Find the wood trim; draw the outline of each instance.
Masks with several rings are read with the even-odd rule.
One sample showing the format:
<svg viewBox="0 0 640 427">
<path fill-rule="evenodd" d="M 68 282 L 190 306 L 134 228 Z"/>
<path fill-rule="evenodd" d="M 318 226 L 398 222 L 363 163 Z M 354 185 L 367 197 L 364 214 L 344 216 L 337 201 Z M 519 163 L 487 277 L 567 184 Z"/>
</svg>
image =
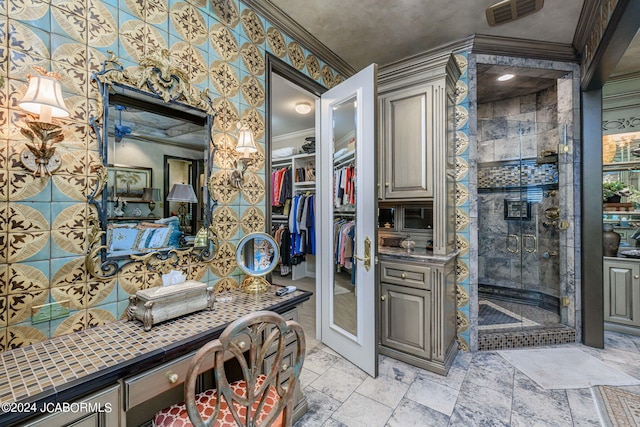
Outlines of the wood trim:
<svg viewBox="0 0 640 427">
<path fill-rule="evenodd" d="M 602 87 L 612 73 L 640 27 L 640 1 L 620 0 L 612 13 L 607 25 L 590 61 L 585 56 L 583 51 L 583 61 L 590 62 L 582 64 L 582 90 L 593 90 Z"/>
<path fill-rule="evenodd" d="M 531 58 L 567 62 L 578 62 L 578 56 L 574 47 L 570 44 L 557 43 L 507 37 L 486 35 L 475 35 L 473 42 L 472 53 L 479 54 L 500 55 L 514 57 Z"/>
<path fill-rule="evenodd" d="M 333 68 L 346 79 L 357 72 L 355 69 L 315 37 L 283 11 L 268 0 L 241 0 L 241 2 L 261 15 L 265 18 L 273 25 L 290 36 Z"/>
<path fill-rule="evenodd" d="M 598 13 L 601 3 L 599 0 L 585 0 L 583 5 L 574 36 L 572 44 L 576 49 L 579 55 L 582 56 L 584 50 L 591 32 L 595 24 Z"/>
</svg>

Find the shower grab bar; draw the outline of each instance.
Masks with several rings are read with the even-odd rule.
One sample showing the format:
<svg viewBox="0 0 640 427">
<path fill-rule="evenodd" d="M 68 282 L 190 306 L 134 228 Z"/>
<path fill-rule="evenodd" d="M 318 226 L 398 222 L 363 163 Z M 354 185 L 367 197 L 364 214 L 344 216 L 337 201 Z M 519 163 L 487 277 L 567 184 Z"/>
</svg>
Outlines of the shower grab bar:
<svg viewBox="0 0 640 427">
<path fill-rule="evenodd" d="M 506 250 L 510 253 L 516 254 L 519 252 L 520 242 L 519 237 L 515 234 L 510 234 L 507 236 L 506 243 Z M 511 247 L 510 244 L 510 240 L 515 240 L 515 245 Z"/>
<path fill-rule="evenodd" d="M 537 251 L 537 239 L 534 235 L 530 234 L 523 234 L 523 238 L 522 242 L 523 250 L 529 253 L 533 253 Z M 528 242 L 530 241 L 534 242 L 533 243 L 530 247 L 527 242 Z"/>
</svg>

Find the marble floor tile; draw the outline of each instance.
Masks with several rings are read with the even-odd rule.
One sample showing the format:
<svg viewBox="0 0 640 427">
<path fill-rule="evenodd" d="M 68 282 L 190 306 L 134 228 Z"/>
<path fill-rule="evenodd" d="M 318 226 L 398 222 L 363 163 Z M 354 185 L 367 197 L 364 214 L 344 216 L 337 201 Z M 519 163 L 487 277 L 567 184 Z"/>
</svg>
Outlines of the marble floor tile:
<svg viewBox="0 0 640 427">
<path fill-rule="evenodd" d="M 322 374 L 325 372 L 341 359 L 341 357 L 337 355 L 331 354 L 325 351 L 324 352 L 321 348 L 317 348 L 306 354 L 303 366 L 307 369 L 318 374 Z"/>
<path fill-rule="evenodd" d="M 361 385 L 355 391 L 359 393 L 391 408 L 395 408 L 402 399 L 409 388 L 409 385 L 388 377 L 383 376 L 379 376 L 376 378 L 367 377 Z"/>
<path fill-rule="evenodd" d="M 409 426 L 440 427 L 447 427 L 449 423 L 449 417 L 439 412 L 408 399 L 402 399 L 397 406 L 385 427 L 405 427 Z"/>
<path fill-rule="evenodd" d="M 574 389 L 566 391 L 572 418 L 573 425 L 577 427 L 596 426 L 600 426 L 600 420 L 591 389 Z"/>
<path fill-rule="evenodd" d="M 342 403 L 316 390 L 311 387 L 303 388 L 303 391 L 308 403 L 308 410 L 295 424 L 296 427 L 315 427 L 323 425 L 340 406 Z"/>
<path fill-rule="evenodd" d="M 356 392 L 352 394 L 331 417 L 349 427 L 383 427 L 391 416 L 394 409 L 392 409 Z"/>
<path fill-rule="evenodd" d="M 496 352 L 459 353 L 453 363 L 447 376 L 438 375 L 386 356 L 379 356 L 379 377 L 373 379 L 322 343 L 308 352 L 301 377 L 301 384 L 309 405 L 309 411 L 293 426 L 298 427 L 373 427 L 377 426 L 394 427 L 538 427 L 581 427 L 602 425 L 592 390 L 588 387 L 565 389 L 544 389 Z M 590 348 L 579 344 L 548 347 L 580 350 L 611 368 L 619 370 L 640 381 L 640 338 L 607 332 L 605 349 Z M 554 366 L 545 365 L 540 368 L 550 372 L 556 372 L 561 361 L 554 361 Z M 640 385 L 618 387 L 640 395 Z M 528 354 L 529 350 L 523 349 L 521 354 Z"/>
<path fill-rule="evenodd" d="M 334 368 L 330 367 L 314 381 L 309 386 L 339 401 L 344 402 L 349 397 L 364 380 Z"/>
<path fill-rule="evenodd" d="M 419 375 L 410 387 L 405 396 L 405 397 L 423 405 L 438 411 L 448 416 L 452 414 L 458 395 L 458 390 L 453 389 L 426 379 Z"/>
<path fill-rule="evenodd" d="M 563 426 L 572 425 L 571 413 L 566 391 L 564 390 L 551 390 L 543 389 L 525 375 L 517 371 L 514 377 L 512 419 L 512 425 L 520 425 L 522 426 L 535 424 L 542 425 L 545 423 L 550 426 Z"/>
<path fill-rule="evenodd" d="M 386 356 L 379 356 L 379 367 L 378 371 L 379 375 L 390 377 L 407 384 L 412 384 L 419 372 L 428 372 L 416 367 Z"/>
</svg>

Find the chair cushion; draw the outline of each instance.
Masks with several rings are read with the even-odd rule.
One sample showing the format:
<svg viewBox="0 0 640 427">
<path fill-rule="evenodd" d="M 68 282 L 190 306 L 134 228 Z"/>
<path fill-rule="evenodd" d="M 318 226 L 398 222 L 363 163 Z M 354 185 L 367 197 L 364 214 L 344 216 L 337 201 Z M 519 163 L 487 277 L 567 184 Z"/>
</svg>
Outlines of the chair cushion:
<svg viewBox="0 0 640 427">
<path fill-rule="evenodd" d="M 157 413 L 154 418 L 152 425 L 158 427 L 193 427 L 189 419 L 185 404 L 184 402 L 179 404 L 175 404 Z M 216 398 L 216 389 L 210 389 L 196 395 L 196 401 L 198 404 L 198 409 L 205 421 L 215 412 Z M 213 424 L 217 427 L 237 427 L 227 403 L 223 400 L 220 406 L 221 408 L 217 423 Z M 260 424 L 278 402 L 279 397 L 274 387 L 272 385 L 268 391 L 268 397 L 258 420 Z M 243 379 L 232 383 L 230 385 L 234 393 L 242 396 L 246 396 L 246 383 Z M 234 403 L 242 421 L 244 421 L 246 414 L 245 408 L 235 403 Z M 271 426 L 277 427 L 282 425 L 284 411 L 282 411 Z M 266 378 L 263 374 L 257 377 L 256 386 L 257 390 Z M 252 406 L 255 412 L 259 402 L 259 398 Z"/>
</svg>

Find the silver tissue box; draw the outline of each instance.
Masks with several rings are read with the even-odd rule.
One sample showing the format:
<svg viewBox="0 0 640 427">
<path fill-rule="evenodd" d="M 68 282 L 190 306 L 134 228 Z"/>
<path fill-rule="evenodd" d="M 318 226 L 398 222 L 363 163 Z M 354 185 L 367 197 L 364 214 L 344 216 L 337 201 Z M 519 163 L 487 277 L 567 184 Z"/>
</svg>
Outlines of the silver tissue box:
<svg viewBox="0 0 640 427">
<path fill-rule="evenodd" d="M 189 280 L 182 283 L 168 286 L 151 288 L 137 291 L 135 295 L 130 296 L 127 311 L 128 320 L 138 319 L 143 322 L 145 332 L 149 331 L 155 324 L 181 316 L 205 309 L 212 310 L 215 299 L 212 288 L 201 282 Z"/>
</svg>

